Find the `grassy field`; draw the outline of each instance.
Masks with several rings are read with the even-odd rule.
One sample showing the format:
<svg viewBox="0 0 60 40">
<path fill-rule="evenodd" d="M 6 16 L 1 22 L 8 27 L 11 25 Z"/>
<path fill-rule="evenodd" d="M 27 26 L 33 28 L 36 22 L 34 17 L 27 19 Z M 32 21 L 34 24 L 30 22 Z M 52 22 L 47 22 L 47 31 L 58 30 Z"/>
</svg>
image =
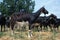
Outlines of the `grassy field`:
<svg viewBox="0 0 60 40">
<path fill-rule="evenodd" d="M 12 35 L 10 30 L 5 32 L 0 32 L 0 40 L 60 40 L 60 30 L 56 31 L 55 30 L 53 31 L 47 31 L 43 32 L 45 31 L 40 32 L 42 31 L 39 32 L 35 31 L 37 32 L 32 32 L 32 36 L 33 35 L 30 39 L 28 36 L 28 32 L 26 31 L 21 32 L 23 31 L 14 31 L 14 34 Z"/>
</svg>

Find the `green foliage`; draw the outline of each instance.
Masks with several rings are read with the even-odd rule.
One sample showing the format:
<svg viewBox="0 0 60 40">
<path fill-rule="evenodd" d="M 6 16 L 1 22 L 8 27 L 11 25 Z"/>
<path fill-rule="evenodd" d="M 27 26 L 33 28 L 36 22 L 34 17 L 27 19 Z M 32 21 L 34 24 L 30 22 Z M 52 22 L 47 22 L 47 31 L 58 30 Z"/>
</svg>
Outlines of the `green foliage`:
<svg viewBox="0 0 60 40">
<path fill-rule="evenodd" d="M 18 12 L 22 9 L 24 9 L 25 12 L 29 12 L 32 13 L 34 9 L 35 3 L 35 1 L 29 0 L 2 0 L 4 1 L 0 3 L 0 10 L 2 13 L 3 14 L 10 15 L 15 12 Z"/>
</svg>

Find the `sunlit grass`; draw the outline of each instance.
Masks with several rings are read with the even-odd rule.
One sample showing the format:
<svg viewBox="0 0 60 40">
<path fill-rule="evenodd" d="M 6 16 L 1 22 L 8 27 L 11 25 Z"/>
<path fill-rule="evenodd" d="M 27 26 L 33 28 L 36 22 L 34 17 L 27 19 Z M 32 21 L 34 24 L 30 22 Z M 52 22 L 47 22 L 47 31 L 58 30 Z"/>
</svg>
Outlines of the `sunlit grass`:
<svg viewBox="0 0 60 40">
<path fill-rule="evenodd" d="M 49 31 L 42 31 L 38 32 L 37 29 L 36 30 L 32 32 L 32 36 L 33 35 L 30 39 L 28 36 L 28 31 L 23 31 L 15 30 L 13 35 L 9 34 L 12 33 L 10 31 L 6 32 L 8 31 L 4 32 L 0 32 L 0 39 L 2 39 L 7 38 L 5 39 L 11 38 L 15 40 L 56 40 L 60 39 L 60 30 L 59 30 L 55 31 L 57 30 Z M 8 37 L 5 36 L 10 36 Z M 58 28 L 60 29 L 60 27 Z"/>
</svg>

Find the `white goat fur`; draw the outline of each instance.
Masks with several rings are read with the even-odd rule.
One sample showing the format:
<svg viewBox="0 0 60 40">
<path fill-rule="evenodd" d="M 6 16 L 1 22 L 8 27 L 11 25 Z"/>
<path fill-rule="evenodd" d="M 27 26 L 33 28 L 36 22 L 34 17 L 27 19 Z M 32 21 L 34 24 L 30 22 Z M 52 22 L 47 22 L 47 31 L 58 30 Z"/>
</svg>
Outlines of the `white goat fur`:
<svg viewBox="0 0 60 40">
<path fill-rule="evenodd" d="M 26 27 L 26 30 L 28 30 L 29 25 L 28 21 L 24 22 L 25 21 L 19 22 L 17 20 L 16 24 L 16 28 L 20 30 L 22 30 L 22 27 Z"/>
</svg>

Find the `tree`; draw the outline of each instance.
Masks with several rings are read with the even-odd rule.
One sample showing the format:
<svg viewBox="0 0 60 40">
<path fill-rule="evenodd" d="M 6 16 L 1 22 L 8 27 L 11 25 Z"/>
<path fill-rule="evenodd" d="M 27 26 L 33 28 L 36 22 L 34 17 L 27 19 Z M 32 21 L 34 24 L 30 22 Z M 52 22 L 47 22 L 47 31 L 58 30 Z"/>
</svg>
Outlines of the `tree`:
<svg viewBox="0 0 60 40">
<path fill-rule="evenodd" d="M 29 0 L 2 0 L 4 1 L 0 3 L 0 10 L 2 13 L 3 14 L 10 15 L 15 12 L 18 12 L 23 9 L 26 13 L 27 12 L 32 13 L 34 9 L 35 3 L 35 1 Z"/>
</svg>

